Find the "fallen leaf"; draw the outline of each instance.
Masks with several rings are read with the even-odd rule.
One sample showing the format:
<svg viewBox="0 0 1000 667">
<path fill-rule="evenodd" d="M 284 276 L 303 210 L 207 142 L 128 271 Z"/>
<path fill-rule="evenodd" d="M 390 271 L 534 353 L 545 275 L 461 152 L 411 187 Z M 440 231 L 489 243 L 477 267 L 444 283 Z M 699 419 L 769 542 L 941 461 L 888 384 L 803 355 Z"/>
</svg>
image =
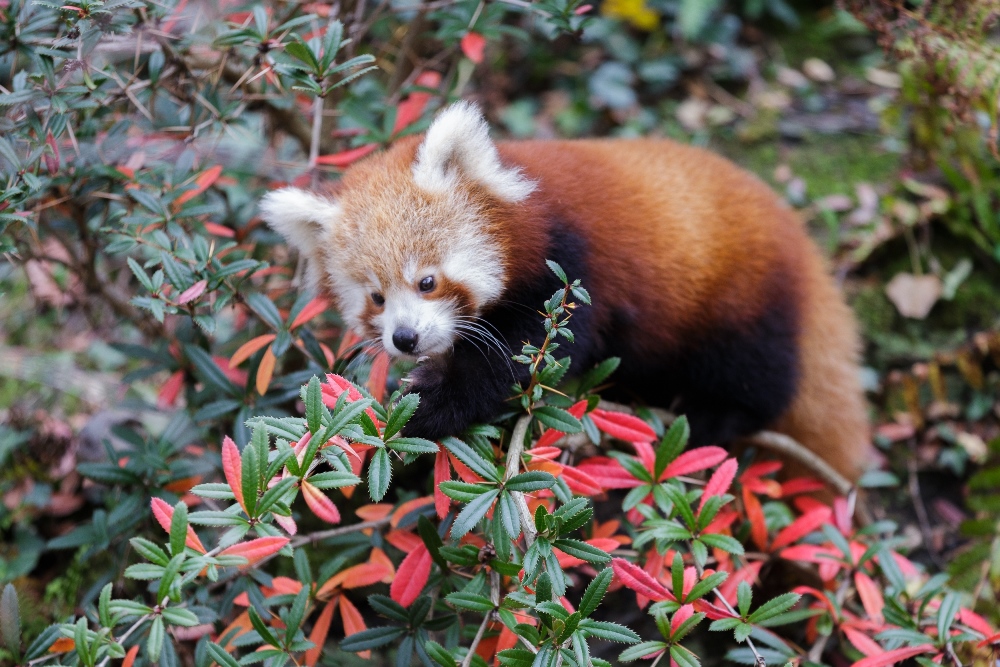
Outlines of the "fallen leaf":
<svg viewBox="0 0 1000 667">
<path fill-rule="evenodd" d="M 941 281 L 937 276 L 933 275 L 916 276 L 908 273 L 899 273 L 886 286 L 885 290 L 888 297 L 903 316 L 917 319 L 924 319 L 941 296 L 943 289 Z"/>
</svg>

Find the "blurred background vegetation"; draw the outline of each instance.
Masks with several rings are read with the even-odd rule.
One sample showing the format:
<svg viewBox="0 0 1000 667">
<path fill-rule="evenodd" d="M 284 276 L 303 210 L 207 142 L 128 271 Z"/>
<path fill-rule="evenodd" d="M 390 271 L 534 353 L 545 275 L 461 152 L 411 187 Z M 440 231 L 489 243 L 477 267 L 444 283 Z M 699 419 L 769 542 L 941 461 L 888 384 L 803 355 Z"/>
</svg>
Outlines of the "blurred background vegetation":
<svg viewBox="0 0 1000 667">
<path fill-rule="evenodd" d="M 333 178 L 356 158 L 426 126 L 435 109 L 458 96 L 480 102 L 500 137 L 665 136 L 718 150 L 768 181 L 798 210 L 824 249 L 858 316 L 865 339 L 865 373 L 883 471 L 866 477 L 872 514 L 897 521 L 912 558 L 952 573 L 996 622 L 1000 569 L 1000 170 L 997 158 L 1000 2 L 990 0 L 797 2 L 793 0 L 349 0 L 316 3 L 99 0 L 0 0 L 0 516 L 0 583 L 18 581 L 29 635 L 86 603 L 125 566 L 130 536 L 151 526 L 146 500 L 154 491 L 174 500 L 219 468 L 218 443 L 226 432 L 245 443 L 247 417 L 290 409 L 304 380 L 331 368 L 378 384 L 396 373 L 351 352 L 336 316 L 299 295 L 294 260 L 256 217 L 255 202 L 264 190 L 286 181 L 306 185 Z"/>
</svg>

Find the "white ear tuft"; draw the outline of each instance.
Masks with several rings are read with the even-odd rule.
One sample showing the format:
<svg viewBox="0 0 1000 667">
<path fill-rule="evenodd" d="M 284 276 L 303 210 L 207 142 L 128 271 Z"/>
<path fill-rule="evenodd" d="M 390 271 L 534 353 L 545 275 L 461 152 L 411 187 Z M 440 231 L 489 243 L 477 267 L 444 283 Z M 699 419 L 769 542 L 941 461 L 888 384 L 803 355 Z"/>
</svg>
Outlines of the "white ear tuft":
<svg viewBox="0 0 1000 667">
<path fill-rule="evenodd" d="M 298 188 L 286 187 L 269 193 L 263 197 L 259 204 L 260 215 L 270 227 L 282 235 L 290 245 L 301 251 L 307 251 L 314 248 L 322 235 L 336 224 L 341 214 L 341 208 L 335 201 Z"/>
<path fill-rule="evenodd" d="M 488 133 L 488 126 L 477 106 L 464 101 L 455 103 L 442 112 L 431 125 L 419 149 L 413 168 L 414 181 L 420 187 L 431 192 L 447 192 L 456 188 L 460 174 L 484 186 L 501 199 L 514 203 L 524 200 L 534 191 L 536 184 L 522 175 L 519 169 L 505 167 L 501 164 L 498 152 Z"/>
</svg>

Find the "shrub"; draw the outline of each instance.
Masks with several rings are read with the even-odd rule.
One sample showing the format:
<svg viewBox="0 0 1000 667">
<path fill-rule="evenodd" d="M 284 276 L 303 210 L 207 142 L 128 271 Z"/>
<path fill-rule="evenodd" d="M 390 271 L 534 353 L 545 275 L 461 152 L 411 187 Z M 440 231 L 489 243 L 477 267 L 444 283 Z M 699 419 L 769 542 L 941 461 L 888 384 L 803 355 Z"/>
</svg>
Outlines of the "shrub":
<svg viewBox="0 0 1000 667">
<path fill-rule="evenodd" d="M 841 654 L 873 667 L 907 657 L 938 663 L 985 658 L 998 639 L 993 629 L 938 577 L 928 577 L 899 553 L 891 524 L 853 525 L 852 498 L 825 504 L 806 495 L 821 488 L 811 480 L 777 481 L 778 463 L 738 461 L 716 447 L 685 451 L 686 423 L 624 413 L 600 402 L 598 389 L 616 368 L 612 359 L 564 383 L 570 359 L 557 357 L 558 340 L 572 335 L 570 315 L 590 300 L 583 286 L 569 281 L 544 307 L 537 346 L 527 345 L 518 360 L 531 365 L 532 379 L 504 418 L 437 444 L 398 435 L 420 397 L 386 392 L 398 371 L 347 334 L 322 297 L 302 291 L 275 238 L 254 216 L 256 196 L 278 179 L 315 185 L 367 153 L 424 127 L 432 107 L 463 92 L 490 43 L 511 38 L 525 63 L 558 48 L 583 53 L 594 44 L 626 54 L 578 80 L 548 70 L 537 75 L 569 88 L 571 103 L 558 118 L 562 130 L 631 133 L 653 127 L 637 100 L 671 89 L 690 65 L 673 56 L 643 64 L 636 53 L 663 48 L 648 26 L 661 21 L 678 40 L 716 46 L 708 77 L 740 78 L 737 16 L 767 14 L 793 22 L 785 2 L 606 3 L 597 11 L 575 0 L 540 3 L 344 4 L 343 24 L 323 5 L 278 4 L 242 6 L 130 1 L 68 0 L 68 4 L 0 2 L 0 244 L 5 252 L 60 288 L 122 355 L 132 389 L 126 403 L 166 419 L 124 424 L 101 436 L 101 459 L 76 466 L 88 489 L 84 506 L 69 509 L 71 527 L 48 541 L 31 518 L 63 494 L 45 482 L 13 512 L 0 508 L 0 527 L 14 538 L 0 548 L 0 580 L 15 580 L 58 557 L 67 561 L 46 592 L 56 619 L 37 612 L 37 593 L 7 585 L 0 597 L 0 659 L 18 664 L 131 665 L 337 664 L 395 652 L 397 664 L 597 665 L 648 658 L 688 666 L 720 654 L 705 637 L 723 637 L 731 660 L 803 663 Z M 39 436 L 15 420 L 0 428 L 0 462 L 38 475 Z M 797 561 L 804 583 L 768 593 L 764 568 Z"/>
</svg>

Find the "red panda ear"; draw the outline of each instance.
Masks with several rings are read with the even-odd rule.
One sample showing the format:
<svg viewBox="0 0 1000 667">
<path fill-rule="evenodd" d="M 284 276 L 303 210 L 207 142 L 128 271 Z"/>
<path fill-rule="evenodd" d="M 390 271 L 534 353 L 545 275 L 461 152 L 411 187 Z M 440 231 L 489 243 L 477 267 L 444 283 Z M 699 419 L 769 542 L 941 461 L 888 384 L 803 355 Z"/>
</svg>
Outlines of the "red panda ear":
<svg viewBox="0 0 1000 667">
<path fill-rule="evenodd" d="M 505 167 L 501 162 L 495 145 L 489 136 L 487 124 L 478 107 L 466 102 L 458 102 L 445 109 L 432 124 L 419 148 L 412 170 L 415 183 L 426 191 L 441 193 L 453 191 L 463 177 L 484 187 L 502 200 L 514 203 L 522 201 L 534 191 L 536 183 L 525 177 L 517 167 Z"/>
<path fill-rule="evenodd" d="M 287 187 L 269 193 L 263 197 L 259 205 L 260 215 L 270 227 L 282 235 L 290 245 L 301 251 L 306 252 L 316 248 L 321 240 L 340 221 L 342 210 L 337 201 L 297 188 Z"/>
</svg>

